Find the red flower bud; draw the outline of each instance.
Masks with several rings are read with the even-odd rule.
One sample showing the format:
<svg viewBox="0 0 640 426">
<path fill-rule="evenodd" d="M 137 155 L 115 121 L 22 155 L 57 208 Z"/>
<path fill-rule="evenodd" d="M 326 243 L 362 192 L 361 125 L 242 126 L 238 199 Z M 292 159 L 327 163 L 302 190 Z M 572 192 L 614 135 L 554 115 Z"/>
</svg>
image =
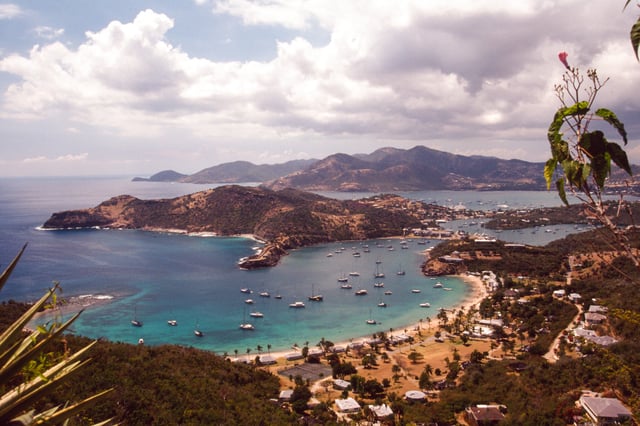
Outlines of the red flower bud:
<svg viewBox="0 0 640 426">
<path fill-rule="evenodd" d="M 558 54 L 558 58 L 567 69 L 570 70 L 570 67 L 567 61 L 568 53 L 563 51 Z"/>
</svg>

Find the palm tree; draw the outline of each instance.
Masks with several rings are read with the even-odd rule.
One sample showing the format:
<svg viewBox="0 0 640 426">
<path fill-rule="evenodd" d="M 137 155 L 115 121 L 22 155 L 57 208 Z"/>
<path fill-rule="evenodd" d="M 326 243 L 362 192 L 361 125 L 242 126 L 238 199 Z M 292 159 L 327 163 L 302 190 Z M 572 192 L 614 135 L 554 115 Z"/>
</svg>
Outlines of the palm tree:
<svg viewBox="0 0 640 426">
<path fill-rule="evenodd" d="M 5 393 L 0 396 L 0 424 L 18 423 L 25 424 L 60 424 L 77 415 L 100 400 L 103 396 L 113 391 L 113 389 L 106 390 L 77 403 L 54 407 L 38 413 L 33 407 L 41 400 L 54 392 L 56 386 L 69 380 L 73 373 L 82 368 L 89 362 L 85 357 L 88 351 L 95 345 L 96 340 L 73 354 L 64 354 L 58 359 L 53 359 L 53 355 L 42 350 L 58 338 L 78 318 L 82 310 L 64 323 L 56 321 L 47 326 L 39 326 L 25 337 L 23 330 L 38 311 L 49 305 L 55 307 L 60 286 L 58 282 L 54 282 L 54 286 L 47 291 L 36 303 L 0 335 L 0 383 L 6 384 Z M 0 290 L 4 287 L 27 246 L 26 243 L 0 276 Z M 108 424 L 109 420 L 100 424 Z"/>
<path fill-rule="evenodd" d="M 268 353 L 270 354 L 270 350 L 272 346 L 271 344 L 267 344 Z"/>
</svg>

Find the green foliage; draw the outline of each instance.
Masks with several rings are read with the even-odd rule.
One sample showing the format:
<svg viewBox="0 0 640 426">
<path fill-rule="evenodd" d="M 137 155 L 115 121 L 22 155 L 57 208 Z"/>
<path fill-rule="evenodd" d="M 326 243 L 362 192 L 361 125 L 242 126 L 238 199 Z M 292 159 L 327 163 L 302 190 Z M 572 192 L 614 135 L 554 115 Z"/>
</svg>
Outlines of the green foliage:
<svg viewBox="0 0 640 426">
<path fill-rule="evenodd" d="M 35 314 L 51 301 L 55 306 L 59 286 L 56 282 L 53 288 L 49 289 L 41 299 L 24 312 L 21 316 L 9 324 L 0 336 L 0 423 L 7 424 L 14 422 L 21 424 L 57 424 L 77 416 L 113 390 L 97 391 L 92 396 L 71 404 L 64 401 L 52 406 L 40 407 L 41 402 L 57 390 L 60 385 L 67 382 L 87 366 L 86 354 L 96 342 L 91 342 L 78 349 L 73 354 L 67 354 L 63 351 L 58 355 L 47 350 L 78 317 L 80 312 L 64 323 L 54 322 L 47 326 L 38 326 L 36 330 L 25 334 L 23 330 L 33 318 Z M 0 289 L 3 288 L 26 248 L 26 243 L 13 260 L 0 276 Z"/>
<path fill-rule="evenodd" d="M 634 53 L 637 59 L 639 59 L 640 40 L 640 17 L 632 27 L 630 31 L 630 41 L 631 41 Z M 631 0 L 626 0 L 624 8 L 628 6 Z"/>
</svg>

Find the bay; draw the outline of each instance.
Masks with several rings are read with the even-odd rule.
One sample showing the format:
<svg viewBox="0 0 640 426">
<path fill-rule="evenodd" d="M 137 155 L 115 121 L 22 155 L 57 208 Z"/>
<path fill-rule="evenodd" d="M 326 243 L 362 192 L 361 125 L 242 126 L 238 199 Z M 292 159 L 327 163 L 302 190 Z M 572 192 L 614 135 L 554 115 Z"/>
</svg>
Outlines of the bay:
<svg viewBox="0 0 640 426">
<path fill-rule="evenodd" d="M 443 277 L 439 280 L 452 291 L 433 289 L 434 281 L 420 274 L 420 266 L 424 259 L 423 250 L 437 242 L 421 245 L 415 240 L 402 250 L 395 239 L 320 245 L 293 251 L 274 268 L 246 271 L 236 268 L 237 261 L 259 247 L 258 242 L 245 238 L 207 238 L 165 233 L 106 230 L 45 231 L 37 229 L 53 212 L 94 206 L 115 195 L 127 194 L 145 199 L 173 197 L 217 186 L 167 183 L 131 182 L 129 177 L 94 177 L 90 178 L 0 178 L 0 262 L 6 265 L 26 241 L 29 246 L 6 288 L 0 295 L 1 300 L 35 300 L 55 280 L 61 282 L 65 298 L 83 296 L 109 302 L 87 309 L 74 325 L 74 332 L 94 338 L 105 337 L 113 341 L 135 343 L 142 337 L 147 345 L 168 343 L 193 346 L 218 352 L 242 353 L 260 346 L 265 349 L 284 350 L 295 344 L 316 343 L 322 338 L 338 341 L 403 327 L 436 316 L 438 307 L 451 307 L 467 297 L 468 288 L 460 279 Z M 474 209 L 494 209 L 499 205 L 508 204 L 512 209 L 560 205 L 556 194 L 549 192 L 486 192 L 422 191 L 400 195 L 451 207 L 459 205 Z M 350 278 L 353 290 L 341 289 L 337 277 L 357 271 L 359 276 Z M 373 286 L 377 260 L 385 272 L 384 287 Z M 372 193 L 323 193 L 336 198 L 361 198 Z M 238 324 L 249 321 L 255 325 L 255 331 L 241 330 Z M 324 302 L 314 302 L 306 299 L 313 293 L 322 293 Z M 289 304 L 299 300 L 305 303 L 305 309 L 289 309 Z M 143 327 L 131 327 L 130 320 L 135 317 L 143 322 Z M 353 295 L 358 288 L 366 288 L 369 294 L 360 297 Z M 263 312 L 264 318 L 252 318 L 248 315 L 254 310 Z M 198 339 L 192 332 L 197 327 L 205 333 Z M 175 319 L 179 325 L 172 327 L 167 325 L 168 319 Z M 253 294 L 241 293 L 240 288 L 252 288 Z M 522 242 L 529 242 L 533 236 L 522 234 Z M 433 308 L 421 308 L 419 304 L 427 301 Z M 376 319 L 376 326 L 365 323 L 368 318 Z M 272 297 L 260 297 L 259 292 L 269 292 Z M 452 227 L 470 225 L 463 223 L 449 223 Z M 386 308 L 377 307 L 382 300 L 388 304 Z M 400 269 L 406 270 L 405 276 L 395 274 Z M 369 244 L 369 253 L 365 252 L 363 244 Z M 255 302 L 250 305 L 244 302 L 250 298 Z M 352 256 L 358 250 L 360 257 Z"/>
</svg>

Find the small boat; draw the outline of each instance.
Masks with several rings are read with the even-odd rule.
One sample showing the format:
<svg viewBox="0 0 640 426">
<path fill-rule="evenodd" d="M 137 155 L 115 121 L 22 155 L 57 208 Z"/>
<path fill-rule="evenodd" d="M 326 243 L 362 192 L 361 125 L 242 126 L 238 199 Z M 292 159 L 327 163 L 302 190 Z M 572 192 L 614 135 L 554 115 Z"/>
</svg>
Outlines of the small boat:
<svg viewBox="0 0 640 426">
<path fill-rule="evenodd" d="M 249 314 L 251 317 L 258 318 L 263 318 L 264 316 L 265 315 L 261 312 L 257 311 L 254 311 Z"/>
<path fill-rule="evenodd" d="M 427 308 L 431 306 L 429 302 L 423 302 L 425 303 L 420 303 L 420 307 L 422 307 Z"/>
<path fill-rule="evenodd" d="M 376 270 L 374 274 L 374 278 L 384 278 L 385 276 L 385 275 L 380 264 L 376 263 Z"/>
<path fill-rule="evenodd" d="M 360 289 L 355 292 L 356 297 L 357 296 L 361 296 L 369 294 L 368 293 L 366 289 Z"/>
<path fill-rule="evenodd" d="M 352 285 L 347 283 L 346 284 L 342 284 L 340 287 L 343 289 L 352 289 Z"/>
<path fill-rule="evenodd" d="M 373 319 L 372 320 L 371 309 L 370 312 L 369 319 L 366 320 L 366 323 L 370 325 L 374 325 L 377 324 L 377 321 Z"/>
<path fill-rule="evenodd" d="M 323 301 L 323 296 L 320 294 L 315 294 L 314 287 L 313 283 L 312 286 L 312 292 L 310 296 L 308 296 L 308 300 L 310 301 L 319 302 Z"/>
<path fill-rule="evenodd" d="M 443 287 L 443 290 L 448 291 L 452 291 L 453 289 L 449 287 Z"/>
<path fill-rule="evenodd" d="M 278 294 L 275 296 L 275 299 L 279 299 L 278 300 L 282 299 L 282 295 Z"/>
<path fill-rule="evenodd" d="M 383 293 L 386 295 L 392 295 L 392 291 L 388 290 Z"/>
<path fill-rule="evenodd" d="M 131 321 L 131 325 L 135 327 L 141 327 L 143 326 L 143 322 L 137 319 L 137 308 L 135 308 L 134 311 L 134 317 Z"/>
<path fill-rule="evenodd" d="M 350 271 L 349 276 L 359 276 L 360 274 L 361 273 L 357 272 L 353 271 L 355 272 L 351 272 Z"/>
<path fill-rule="evenodd" d="M 380 307 L 387 307 L 387 304 L 385 302 L 381 301 L 380 301 L 377 306 Z"/>
<path fill-rule="evenodd" d="M 289 305 L 290 308 L 305 308 L 305 304 L 301 301 L 297 301 L 290 304 Z"/>
<path fill-rule="evenodd" d="M 384 283 L 382 282 L 375 282 L 374 285 L 375 288 L 380 288 L 384 287 Z"/>
<path fill-rule="evenodd" d="M 177 320 L 173 319 L 167 321 L 167 324 L 171 326 L 177 326 Z"/>
<path fill-rule="evenodd" d="M 248 323 L 244 323 L 240 324 L 239 328 L 243 330 L 254 330 L 255 328 L 252 324 Z"/>
<path fill-rule="evenodd" d="M 412 289 L 411 292 L 414 293 L 421 293 L 421 290 L 419 289 Z"/>
<path fill-rule="evenodd" d="M 204 333 L 198 329 L 195 329 L 194 331 L 194 335 L 198 337 L 203 337 L 204 335 Z"/>
<path fill-rule="evenodd" d="M 252 290 L 248 288 L 242 288 L 239 290 L 243 293 L 248 294 L 252 293 Z"/>
<path fill-rule="evenodd" d="M 247 304 L 253 304 L 254 302 L 254 300 L 252 299 L 246 299 L 244 302 Z"/>
<path fill-rule="evenodd" d="M 325 256 L 327 257 L 331 257 L 334 255 L 331 253 L 329 253 Z"/>
<path fill-rule="evenodd" d="M 352 255 L 355 257 L 359 257 L 362 255 L 358 252 L 354 252 Z"/>
<path fill-rule="evenodd" d="M 433 288 L 443 288 L 443 284 L 441 282 L 437 282 L 437 283 L 433 285 Z"/>
<path fill-rule="evenodd" d="M 270 297 L 270 293 L 266 291 L 264 291 L 259 294 L 260 297 L 264 297 L 266 298 Z"/>
</svg>

